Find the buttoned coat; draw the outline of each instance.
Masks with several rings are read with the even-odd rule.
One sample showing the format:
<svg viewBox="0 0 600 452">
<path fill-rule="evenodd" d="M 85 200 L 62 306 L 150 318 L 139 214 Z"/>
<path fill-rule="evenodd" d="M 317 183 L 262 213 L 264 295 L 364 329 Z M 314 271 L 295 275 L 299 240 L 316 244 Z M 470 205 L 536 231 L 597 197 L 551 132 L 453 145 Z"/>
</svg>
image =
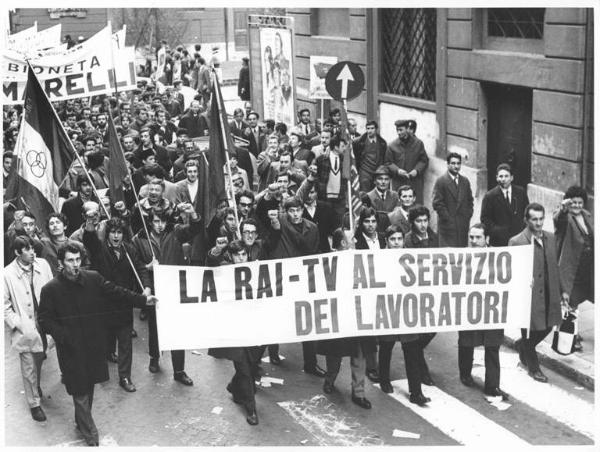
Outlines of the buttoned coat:
<svg viewBox="0 0 600 452">
<path fill-rule="evenodd" d="M 540 331 L 560 324 L 562 319 L 561 306 L 561 300 L 562 276 L 559 272 L 557 260 L 557 252 L 554 235 L 545 231 L 543 232 L 544 242 L 543 254 L 539 252 L 534 251 L 533 273 L 533 284 L 531 292 L 531 314 L 530 329 Z M 525 245 L 532 245 L 532 233 L 527 227 L 523 231 L 510 239 L 508 245 L 510 246 Z M 547 263 L 547 272 L 545 272 L 544 257 Z M 548 293 L 545 293 L 545 282 L 548 286 Z M 546 306 L 546 297 L 548 302 L 548 306 Z"/>
<path fill-rule="evenodd" d="M 511 204 L 506 201 L 501 188 L 497 186 L 488 191 L 484 196 L 482 203 L 480 220 L 486 227 L 489 234 L 490 246 L 507 246 L 509 238 L 519 233 L 524 228 L 524 215 L 525 207 L 530 203 L 527 194 L 523 188 L 512 184 L 511 189 Z"/>
<path fill-rule="evenodd" d="M 68 394 L 77 396 L 87 394 L 91 386 L 109 379 L 106 357 L 107 335 L 105 318 L 106 300 L 111 299 L 141 307 L 145 305 L 146 297 L 132 292 L 104 279 L 97 271 L 80 270 L 79 277 L 74 281 L 67 278 L 61 273 L 46 284 L 41 290 L 39 312 L 39 323 L 43 332 L 51 335 L 56 343 L 59 365 Z"/>
<path fill-rule="evenodd" d="M 15 259 L 4 268 L 4 320 L 10 331 L 11 345 L 16 352 L 43 352 L 43 347 L 42 339 L 36 327 L 34 307 L 29 276 L 25 274 Z M 52 272 L 48 263 L 43 258 L 35 258 L 33 265 L 33 286 L 36 299 L 39 303 L 42 287 L 53 278 Z"/>
<path fill-rule="evenodd" d="M 473 213 L 473 197 L 470 184 L 467 178 L 459 174 L 458 186 L 454 181 L 448 172 L 438 178 L 434 186 L 432 206 L 438 215 L 438 234 L 441 247 L 465 247 L 468 243 L 468 231 Z"/>
<path fill-rule="evenodd" d="M 392 173 L 392 190 L 397 191 L 400 186 L 405 184 L 409 185 L 414 189 L 417 203 L 423 205 L 424 187 L 424 175 L 429 163 L 429 159 L 425 150 L 423 142 L 419 139 L 411 135 L 404 143 L 398 138 L 389 143 L 385 155 L 385 163 L 390 169 Z M 415 169 L 418 175 L 414 178 L 409 178 L 398 176 L 398 169 L 404 169 L 407 173 Z"/>
<path fill-rule="evenodd" d="M 397 193 L 389 190 L 385 191 L 385 199 L 382 198 L 378 190 L 374 188 L 374 189 L 368 192 L 367 194 L 371 201 L 371 206 L 380 212 L 384 212 L 388 213 L 393 211 L 395 207 L 400 206 L 400 201 Z"/>
</svg>

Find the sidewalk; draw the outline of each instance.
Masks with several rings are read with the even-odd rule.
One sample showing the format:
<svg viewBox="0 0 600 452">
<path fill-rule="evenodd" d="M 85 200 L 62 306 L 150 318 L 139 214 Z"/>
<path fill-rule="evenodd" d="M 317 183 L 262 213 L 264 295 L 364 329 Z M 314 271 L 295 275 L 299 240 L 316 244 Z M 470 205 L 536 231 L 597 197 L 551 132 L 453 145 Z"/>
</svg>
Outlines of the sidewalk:
<svg viewBox="0 0 600 452">
<path fill-rule="evenodd" d="M 593 391 L 595 378 L 594 371 L 594 348 L 595 344 L 594 337 L 594 317 L 595 305 L 588 302 L 584 302 L 579 307 L 579 333 L 583 340 L 582 344 L 583 348 L 583 352 L 577 352 L 567 356 L 560 355 L 552 350 L 551 346 L 554 333 L 550 333 L 545 340 L 537 346 L 538 353 L 541 364 L 567 377 L 572 379 L 582 386 Z M 517 339 L 520 339 L 520 331 L 516 330 L 505 330 L 505 338 L 504 342 L 507 347 L 515 348 L 514 344 Z"/>
</svg>

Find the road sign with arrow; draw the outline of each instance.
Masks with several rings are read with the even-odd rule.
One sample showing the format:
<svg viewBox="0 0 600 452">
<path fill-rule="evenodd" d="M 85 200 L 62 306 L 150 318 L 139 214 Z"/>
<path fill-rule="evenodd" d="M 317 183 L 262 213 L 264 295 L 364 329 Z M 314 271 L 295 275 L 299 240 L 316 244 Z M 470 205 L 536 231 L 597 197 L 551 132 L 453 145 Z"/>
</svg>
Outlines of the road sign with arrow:
<svg viewBox="0 0 600 452">
<path fill-rule="evenodd" d="M 348 61 L 342 61 L 331 67 L 326 76 L 325 84 L 327 92 L 335 99 L 339 101 L 346 100 L 350 100 L 356 98 L 362 91 L 365 81 L 364 75 L 360 67 L 355 63 Z"/>
</svg>

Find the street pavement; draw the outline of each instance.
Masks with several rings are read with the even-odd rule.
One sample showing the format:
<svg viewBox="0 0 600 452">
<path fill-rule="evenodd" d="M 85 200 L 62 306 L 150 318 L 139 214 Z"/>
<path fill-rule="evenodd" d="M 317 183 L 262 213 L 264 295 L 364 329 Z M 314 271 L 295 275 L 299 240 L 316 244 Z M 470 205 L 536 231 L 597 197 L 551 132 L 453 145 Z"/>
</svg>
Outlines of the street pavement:
<svg viewBox="0 0 600 452">
<path fill-rule="evenodd" d="M 234 372 L 231 361 L 211 359 L 204 350 L 186 351 L 186 372 L 194 381 L 194 386 L 186 387 L 173 380 L 169 352 L 162 353 L 160 374 L 151 374 L 147 369 L 147 323 L 138 320 L 136 311 L 135 327 L 140 335 L 135 339 L 132 378 L 138 392 L 128 394 L 118 386 L 116 364 L 109 363 L 111 380 L 96 386 L 93 413 L 101 438 L 101 446 L 298 446 L 414 445 L 418 446 L 465 445 L 469 446 L 592 445 L 594 432 L 598 424 L 593 410 L 595 393 L 551 370 L 543 369 L 550 379 L 548 384 L 534 382 L 519 365 L 517 353 L 508 348 L 501 348 L 501 387 L 512 396 L 507 403 L 489 403 L 483 396 L 483 350 L 476 349 L 473 374 L 478 388 L 467 388 L 459 382 L 457 366 L 457 333 L 440 333 L 425 350 L 435 387 L 424 386 L 424 393 L 433 400 L 426 408 L 408 403 L 403 356 L 399 343 L 394 350 L 392 362 L 393 395 L 385 394 L 367 380 L 366 396 L 373 404 L 372 410 L 365 410 L 351 403 L 349 361 L 345 357 L 334 393 L 326 396 L 322 391 L 322 379 L 302 373 L 302 350 L 299 344 L 282 344 L 281 353 L 285 358 L 280 366 L 263 363 L 264 376 L 275 379 L 259 388 L 256 397 L 260 424 L 255 427 L 247 425 L 243 409 L 234 403 L 225 387 Z M 80 446 L 85 445 L 76 432 L 73 419 L 73 405 L 61 382 L 54 349 L 50 351 L 42 370 L 43 407 L 49 419 L 41 424 L 32 420 L 24 397 L 18 359 L 5 337 L 5 446 Z M 324 368 L 324 358 L 319 356 L 319 362 Z"/>
</svg>

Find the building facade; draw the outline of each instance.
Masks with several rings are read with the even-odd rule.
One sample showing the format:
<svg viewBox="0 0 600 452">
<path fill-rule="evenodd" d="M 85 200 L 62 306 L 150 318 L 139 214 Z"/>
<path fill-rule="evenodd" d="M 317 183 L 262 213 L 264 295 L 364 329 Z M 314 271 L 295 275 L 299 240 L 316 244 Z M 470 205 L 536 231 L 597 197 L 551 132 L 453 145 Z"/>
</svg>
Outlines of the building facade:
<svg viewBox="0 0 600 452">
<path fill-rule="evenodd" d="M 359 63 L 366 77 L 365 88 L 360 96 L 348 103 L 349 114 L 363 124 L 367 118 L 379 120 L 381 135 L 388 141 L 396 137 L 393 123 L 397 119 L 417 119 L 417 136 L 423 140 L 431 160 L 426 180 L 426 203 L 430 203 L 433 181 L 446 170 L 445 155 L 454 150 L 464 155 L 463 172 L 470 180 L 478 201 L 495 182 L 495 168 L 499 163 L 510 162 L 515 170 L 515 183 L 527 187 L 529 198 L 552 209 L 558 205 L 566 188 L 574 183 L 585 186 L 593 200 L 593 10 L 577 8 L 410 9 L 327 9 L 289 8 L 285 14 L 294 18 L 295 72 L 298 108 L 309 107 L 316 118 L 320 115 L 321 102 L 308 98 L 310 55 L 334 56 Z M 325 101 L 324 112 L 335 106 L 335 101 Z"/>
</svg>

